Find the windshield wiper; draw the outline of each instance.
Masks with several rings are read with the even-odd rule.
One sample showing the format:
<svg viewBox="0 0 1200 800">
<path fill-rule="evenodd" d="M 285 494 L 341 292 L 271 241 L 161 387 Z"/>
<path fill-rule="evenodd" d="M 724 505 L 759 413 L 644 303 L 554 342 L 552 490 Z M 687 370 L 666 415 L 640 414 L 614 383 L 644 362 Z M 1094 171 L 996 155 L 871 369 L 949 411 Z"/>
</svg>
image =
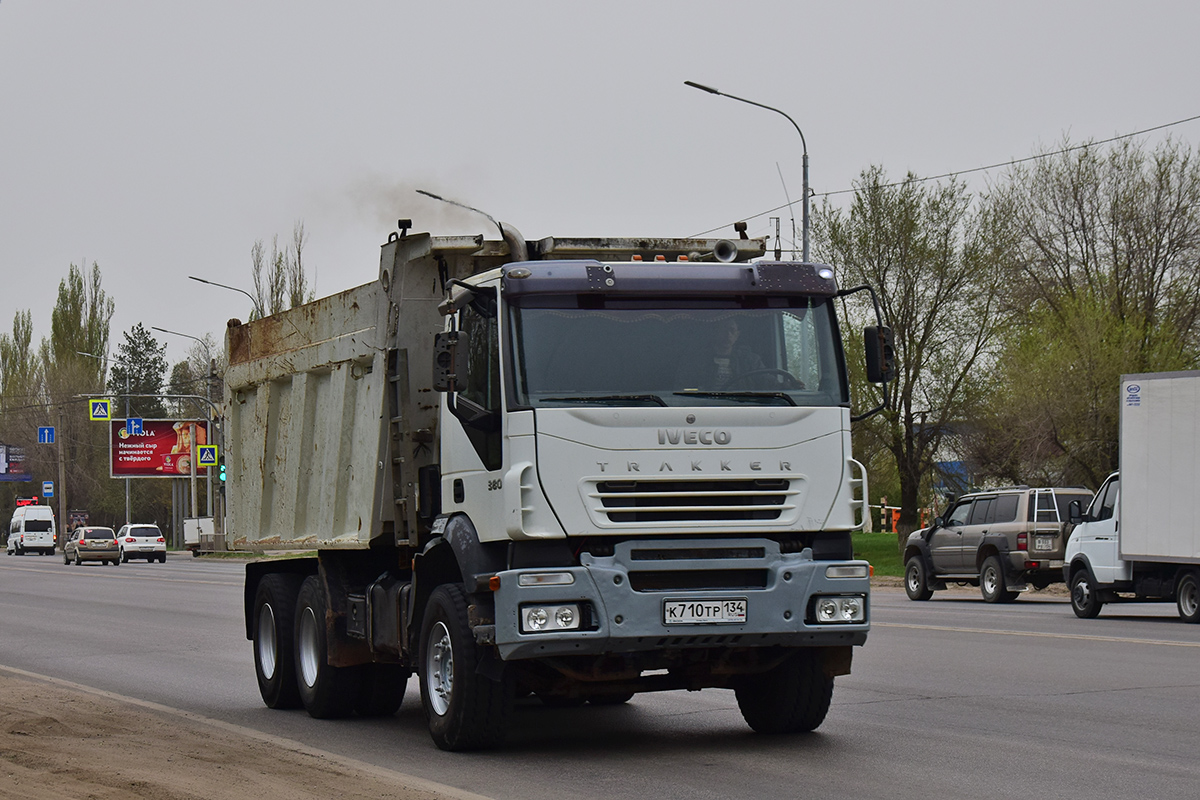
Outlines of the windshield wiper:
<svg viewBox="0 0 1200 800">
<path fill-rule="evenodd" d="M 795 406 L 796 404 L 793 398 L 788 394 L 781 392 L 729 391 L 679 391 L 672 394 L 687 397 L 692 396 L 720 398 L 753 399 L 780 399 L 785 400 L 787 405 Z"/>
<path fill-rule="evenodd" d="M 661 406 L 667 406 L 666 400 L 655 394 L 641 394 L 639 395 L 613 395 L 591 396 L 551 397 L 540 398 L 541 401 L 562 402 L 599 403 L 616 402 L 645 402 L 654 403 Z"/>
</svg>

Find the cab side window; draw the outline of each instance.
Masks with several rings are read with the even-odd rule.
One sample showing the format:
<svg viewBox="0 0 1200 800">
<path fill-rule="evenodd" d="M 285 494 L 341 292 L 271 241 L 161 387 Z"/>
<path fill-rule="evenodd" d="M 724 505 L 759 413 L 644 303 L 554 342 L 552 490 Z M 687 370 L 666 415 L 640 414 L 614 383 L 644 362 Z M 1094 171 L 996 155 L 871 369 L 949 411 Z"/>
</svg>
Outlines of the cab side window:
<svg viewBox="0 0 1200 800">
<path fill-rule="evenodd" d="M 1119 488 L 1119 479 L 1114 479 L 1108 483 L 1103 490 L 1094 516 L 1095 520 L 1107 520 L 1114 516 Z"/>
<path fill-rule="evenodd" d="M 988 518 L 993 505 L 994 497 L 978 498 L 973 505 L 970 517 L 969 524 L 975 525 L 984 524 L 992 520 Z"/>
<path fill-rule="evenodd" d="M 955 527 L 965 524 L 969 516 L 972 504 L 970 500 L 957 505 L 946 518 L 946 527 Z"/>
<path fill-rule="evenodd" d="M 502 463 L 500 420 L 501 404 L 499 342 L 496 295 L 491 292 L 483 292 L 459 313 L 459 327 L 467 336 L 467 363 L 468 373 L 466 385 L 459 390 L 457 401 L 473 410 L 472 415 L 479 421 L 464 424 L 464 430 L 488 471 L 499 469 Z"/>
</svg>

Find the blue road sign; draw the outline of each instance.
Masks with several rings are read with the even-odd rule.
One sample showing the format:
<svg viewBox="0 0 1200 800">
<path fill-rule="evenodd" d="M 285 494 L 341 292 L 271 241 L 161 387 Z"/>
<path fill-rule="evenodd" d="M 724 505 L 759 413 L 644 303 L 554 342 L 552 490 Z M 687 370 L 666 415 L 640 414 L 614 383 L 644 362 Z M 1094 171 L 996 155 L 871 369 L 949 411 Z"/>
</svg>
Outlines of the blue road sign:
<svg viewBox="0 0 1200 800">
<path fill-rule="evenodd" d="M 126 429 L 128 434 L 131 435 L 139 436 L 143 434 L 143 418 L 129 418 L 126 423 Z"/>
<path fill-rule="evenodd" d="M 200 467 L 209 467 L 216 466 L 217 462 L 217 445 L 199 445 L 197 448 L 197 462 Z"/>
<path fill-rule="evenodd" d="M 109 400 L 96 400 L 94 399 L 89 401 L 89 415 L 91 420 L 96 421 L 108 421 L 111 417 L 111 408 Z"/>
<path fill-rule="evenodd" d="M 38 440 L 39 444 L 53 444 L 55 441 L 55 429 L 51 426 L 42 426 L 38 428 Z"/>
<path fill-rule="evenodd" d="M 52 481 L 44 481 L 42 487 L 42 497 L 50 498 L 54 496 L 54 486 Z"/>
</svg>

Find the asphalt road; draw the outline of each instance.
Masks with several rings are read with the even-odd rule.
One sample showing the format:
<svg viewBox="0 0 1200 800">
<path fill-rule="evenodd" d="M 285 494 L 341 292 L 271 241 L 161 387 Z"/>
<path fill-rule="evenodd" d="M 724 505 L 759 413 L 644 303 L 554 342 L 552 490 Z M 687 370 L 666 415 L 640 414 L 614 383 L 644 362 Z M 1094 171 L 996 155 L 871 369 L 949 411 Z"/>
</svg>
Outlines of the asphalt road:
<svg viewBox="0 0 1200 800">
<path fill-rule="evenodd" d="M 760 737 L 745 727 L 730 691 L 678 692 L 638 696 L 624 707 L 548 709 L 534 701 L 518 706 L 515 726 L 504 748 L 489 753 L 449 754 L 435 749 L 425 729 L 414 679 L 400 713 L 388 720 L 313 721 L 302 711 L 270 711 L 260 703 L 242 620 L 242 564 L 171 554 L 166 564 L 64 566 L 60 557 L 0 557 L 0 664 L 204 715 L 472 792 L 499 798 L 790 798 L 803 797 L 906 798 L 1192 797 L 1200 783 L 1200 627 L 1179 623 L 1172 605 L 1107 606 L 1098 620 L 1077 620 L 1064 599 L 1027 597 L 1009 606 L 986 606 L 975 590 L 940 593 L 927 603 L 911 603 L 898 588 L 877 589 L 872 595 L 872 632 L 866 646 L 856 651 L 853 674 L 839 679 L 828 718 L 817 733 L 792 737 Z"/>
</svg>

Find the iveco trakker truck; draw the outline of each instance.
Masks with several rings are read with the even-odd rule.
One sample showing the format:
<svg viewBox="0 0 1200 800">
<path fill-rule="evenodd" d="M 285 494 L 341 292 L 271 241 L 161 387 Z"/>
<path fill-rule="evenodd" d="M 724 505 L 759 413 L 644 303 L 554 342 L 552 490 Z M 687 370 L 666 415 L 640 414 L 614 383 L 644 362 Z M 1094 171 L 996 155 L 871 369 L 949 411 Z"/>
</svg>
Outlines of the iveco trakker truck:
<svg viewBox="0 0 1200 800">
<path fill-rule="evenodd" d="M 528 242 L 506 225 L 500 238 L 412 234 L 405 221 L 383 246 L 378 280 L 247 324 L 232 320 L 227 331 L 228 535 L 233 548 L 296 551 L 299 557 L 247 565 L 244 619 L 262 696 L 271 708 L 304 706 L 313 717 L 392 714 L 415 671 L 432 738 L 444 750 L 480 748 L 499 742 L 514 700 L 560 705 L 624 703 L 637 692 L 731 688 L 749 726 L 766 733 L 810 730 L 824 721 L 836 676 L 849 673 L 853 646 L 864 644 L 869 626 L 869 564 L 852 558 L 851 531 L 862 525 L 867 486 L 863 467 L 852 458 L 847 368 L 836 313 L 843 291 L 829 266 L 768 259 L 762 239 L 550 238 Z M 866 329 L 869 379 L 884 384 L 893 369 L 890 334 L 879 324 Z"/>
<path fill-rule="evenodd" d="M 1120 472 L 1109 476 L 1084 514 L 1075 502 L 1070 512 L 1075 526 L 1066 549 L 1064 576 L 1070 586 L 1073 611 L 1081 618 L 1095 618 L 1105 603 L 1122 602 L 1175 601 L 1180 618 L 1189 623 L 1200 623 L 1200 519 L 1195 500 L 1200 481 L 1200 371 L 1124 375 L 1120 387 L 1119 457 Z"/>
</svg>

